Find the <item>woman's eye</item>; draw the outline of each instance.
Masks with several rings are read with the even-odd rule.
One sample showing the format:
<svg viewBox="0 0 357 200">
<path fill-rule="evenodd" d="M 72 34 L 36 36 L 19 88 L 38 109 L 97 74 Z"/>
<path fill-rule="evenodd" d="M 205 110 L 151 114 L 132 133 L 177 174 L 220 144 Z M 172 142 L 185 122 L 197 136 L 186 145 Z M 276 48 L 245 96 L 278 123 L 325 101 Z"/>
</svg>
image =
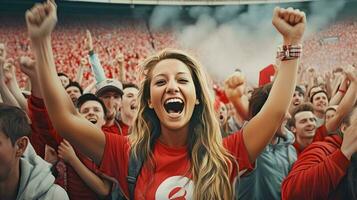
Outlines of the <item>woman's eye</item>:
<svg viewBox="0 0 357 200">
<path fill-rule="evenodd" d="M 160 86 L 161 85 L 162 85 L 166 82 L 163 80 L 159 80 L 158 82 L 157 80 L 155 84 Z"/>
<path fill-rule="evenodd" d="M 179 79 L 179 82 L 182 83 L 187 83 L 190 82 L 186 79 Z"/>
</svg>

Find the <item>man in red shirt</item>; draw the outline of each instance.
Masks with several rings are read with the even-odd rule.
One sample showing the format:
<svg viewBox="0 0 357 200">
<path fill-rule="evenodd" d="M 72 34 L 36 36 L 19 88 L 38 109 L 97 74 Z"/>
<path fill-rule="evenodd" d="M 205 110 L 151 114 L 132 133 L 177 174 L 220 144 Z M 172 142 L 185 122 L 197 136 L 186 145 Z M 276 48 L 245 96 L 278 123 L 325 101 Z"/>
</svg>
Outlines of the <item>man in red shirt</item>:
<svg viewBox="0 0 357 200">
<path fill-rule="evenodd" d="M 106 119 L 106 123 L 102 130 L 113 133 L 122 134 L 122 130 L 119 121 L 118 116 L 119 118 L 119 112 L 121 108 L 121 103 L 123 92 L 123 87 L 122 83 L 114 79 L 106 79 L 96 85 L 97 90 L 96 92 L 96 96 L 100 98 L 104 103 L 106 107 L 107 111 Z"/>
<path fill-rule="evenodd" d="M 339 127 L 342 120 L 353 107 L 357 99 L 357 94 L 356 96 L 357 88 L 357 80 L 354 69 L 352 69 L 346 72 L 347 77 L 351 82 L 349 86 L 345 95 L 336 109 L 336 113 L 327 121 L 321 126 L 316 129 L 316 119 L 313 113 L 316 107 L 316 104 L 314 107 L 310 104 L 301 104 L 293 111 L 292 116 L 291 122 L 292 128 L 292 132 L 295 133 L 296 140 L 294 144 L 298 154 L 302 152 L 307 146 L 313 142 L 318 141 L 324 140 L 324 137 L 328 135 L 329 132 L 336 131 Z"/>
<path fill-rule="evenodd" d="M 357 130 L 357 108 L 352 113 L 348 115 L 342 123 L 340 134 L 327 136 L 324 141 L 311 144 L 299 157 L 287 178 L 284 181 L 282 185 L 282 199 L 339 199 L 357 199 L 357 173 Z"/>
<path fill-rule="evenodd" d="M 315 136 L 319 134 L 322 134 L 323 137 L 328 134 L 326 132 L 320 131 L 316 128 L 316 118 L 314 114 L 313 113 L 313 106 L 309 103 L 305 103 L 298 106 L 294 109 L 292 113 L 291 124 L 292 125 L 291 129 L 292 131 L 295 135 L 295 139 L 294 146 L 298 155 L 309 145 L 315 140 Z"/>
<path fill-rule="evenodd" d="M 38 139 L 41 141 L 35 141 L 34 145 L 38 143 L 43 143 L 56 150 L 66 146 L 61 143 L 63 143 L 63 139 L 56 131 L 53 127 L 51 121 L 48 116 L 43 100 L 32 95 L 29 97 L 29 104 L 30 118 L 32 122 L 32 127 L 37 135 L 36 140 Z M 66 163 L 64 171 L 59 165 L 63 165 L 62 161 L 55 163 L 57 170 L 60 170 L 59 175 L 56 179 L 56 182 L 66 190 L 71 199 L 96 199 L 100 196 L 105 196 L 108 194 L 101 194 L 95 189 L 89 183 L 83 176 L 83 172 L 78 172 L 78 168 L 72 165 L 69 161 L 71 159 L 63 159 Z M 105 122 L 104 118 L 106 111 L 104 104 L 94 94 L 86 94 L 81 96 L 78 100 L 77 106 L 81 115 L 97 127 L 99 128 L 103 126 Z M 97 172 L 97 166 L 87 157 L 75 149 L 74 150 L 76 157 L 86 168 L 93 172 Z M 63 151 L 59 151 L 59 157 L 71 157 Z"/>
<path fill-rule="evenodd" d="M 122 108 L 121 108 L 119 124 L 121 129 L 121 134 L 125 136 L 129 134 L 129 129 L 133 124 L 138 112 L 138 108 L 137 110 L 138 104 L 137 99 L 138 97 L 139 89 L 137 85 L 131 83 L 127 83 L 123 85 Z"/>
</svg>

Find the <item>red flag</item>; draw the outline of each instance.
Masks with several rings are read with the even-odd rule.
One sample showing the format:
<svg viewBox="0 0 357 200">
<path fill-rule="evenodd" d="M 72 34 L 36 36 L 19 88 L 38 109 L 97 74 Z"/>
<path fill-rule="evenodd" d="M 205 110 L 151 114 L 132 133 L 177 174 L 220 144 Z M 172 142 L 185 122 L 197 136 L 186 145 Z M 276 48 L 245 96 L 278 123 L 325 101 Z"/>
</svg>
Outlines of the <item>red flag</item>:
<svg viewBox="0 0 357 200">
<path fill-rule="evenodd" d="M 275 69 L 273 64 L 271 64 L 269 65 L 260 71 L 259 80 L 259 87 L 269 83 L 273 81 L 274 76 L 275 72 Z"/>
</svg>

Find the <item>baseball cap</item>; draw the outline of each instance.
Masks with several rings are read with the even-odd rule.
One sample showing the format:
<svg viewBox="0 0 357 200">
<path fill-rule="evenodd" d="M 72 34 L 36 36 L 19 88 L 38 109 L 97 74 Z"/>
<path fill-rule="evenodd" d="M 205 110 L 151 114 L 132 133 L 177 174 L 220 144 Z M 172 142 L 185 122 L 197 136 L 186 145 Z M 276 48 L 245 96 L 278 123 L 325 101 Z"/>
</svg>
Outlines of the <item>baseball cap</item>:
<svg viewBox="0 0 357 200">
<path fill-rule="evenodd" d="M 297 85 L 296 85 L 295 90 L 296 91 L 303 95 L 305 95 L 305 91 L 301 86 Z"/>
<path fill-rule="evenodd" d="M 123 94 L 123 87 L 122 83 L 117 80 L 113 79 L 107 79 L 99 83 L 97 83 L 96 88 L 97 89 L 96 94 L 98 97 L 103 95 L 105 92 L 110 91 L 116 92 L 120 94 L 121 97 Z"/>
</svg>

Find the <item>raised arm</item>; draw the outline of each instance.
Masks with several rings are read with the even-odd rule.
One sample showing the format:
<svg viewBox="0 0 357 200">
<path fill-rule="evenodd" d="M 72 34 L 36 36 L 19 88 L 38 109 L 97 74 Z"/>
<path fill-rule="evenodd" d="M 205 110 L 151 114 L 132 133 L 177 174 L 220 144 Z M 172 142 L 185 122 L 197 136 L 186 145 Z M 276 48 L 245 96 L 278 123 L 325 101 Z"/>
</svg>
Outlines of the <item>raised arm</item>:
<svg viewBox="0 0 357 200">
<path fill-rule="evenodd" d="M 124 55 L 120 52 L 119 52 L 116 57 L 115 59 L 115 63 L 117 63 L 118 67 L 119 74 L 117 79 L 121 82 L 125 82 L 125 75 L 124 60 Z"/>
<path fill-rule="evenodd" d="M 90 93 L 91 93 L 91 91 L 95 88 L 96 82 L 97 81 L 93 80 L 92 81 L 85 89 L 84 87 L 83 94 Z"/>
<path fill-rule="evenodd" d="M 93 159 L 96 164 L 100 163 L 103 154 L 105 143 L 105 137 L 101 130 L 96 127 L 88 121 L 80 116 L 63 87 L 57 75 L 54 62 L 51 43 L 51 33 L 55 26 L 57 21 L 56 5 L 53 0 L 49 0 L 42 4 L 37 4 L 30 10 L 26 11 L 26 20 L 28 31 L 37 62 L 36 69 L 39 80 L 41 91 L 51 120 L 54 126 L 59 133 L 72 144 L 89 157 Z"/>
<path fill-rule="evenodd" d="M 77 72 L 75 77 L 75 81 L 79 83 L 81 86 L 82 84 L 83 79 L 83 75 L 86 65 L 85 67 L 86 63 L 86 59 L 85 57 L 81 59 L 78 71 Z"/>
<path fill-rule="evenodd" d="M 9 69 L 10 76 L 8 79 L 8 84 L 7 84 L 10 91 L 13 95 L 17 101 L 20 107 L 28 114 L 28 107 L 26 98 L 24 97 L 16 79 L 15 67 L 13 62 L 10 62 Z"/>
<path fill-rule="evenodd" d="M 266 102 L 259 113 L 249 121 L 247 125 L 243 129 L 243 138 L 250 157 L 251 161 L 255 161 L 256 158 L 269 142 L 280 125 L 289 107 L 293 94 L 297 79 L 298 59 L 294 59 L 290 60 L 286 60 L 281 62 L 278 73 Z M 274 11 L 272 23 L 283 37 L 285 45 L 296 45 L 301 44 L 306 22 L 305 13 L 289 8 L 288 9 L 276 8 Z"/>
<path fill-rule="evenodd" d="M 0 59 L 0 94 L 4 103 L 10 105 L 15 106 L 20 108 L 20 106 L 16 99 L 10 91 L 7 85 L 6 84 L 7 79 L 10 78 L 12 79 L 13 78 L 9 68 L 9 64 L 7 63 L 5 59 L 5 55 L 3 55 Z M 5 77 L 7 76 L 8 78 Z"/>
<path fill-rule="evenodd" d="M 92 38 L 91 34 L 89 30 L 86 30 L 86 35 L 85 46 L 89 53 L 89 59 L 92 70 L 93 73 L 97 83 L 99 83 L 105 80 L 106 78 L 105 73 L 98 57 L 97 54 L 94 53 L 94 50 Z"/>
<path fill-rule="evenodd" d="M 27 75 L 30 81 L 31 87 L 31 94 L 36 97 L 41 98 L 42 98 L 42 94 L 41 93 L 38 78 L 35 69 L 35 65 L 36 65 L 35 61 L 31 59 L 28 57 L 21 57 L 20 60 L 20 68 L 23 73 Z"/>
<path fill-rule="evenodd" d="M 348 87 L 348 80 L 346 76 L 342 76 L 344 77 L 342 80 L 341 84 L 339 84 L 339 86 L 338 90 L 330 100 L 329 103 L 330 106 L 334 105 L 338 105 L 340 103 L 346 92 Z"/>
<path fill-rule="evenodd" d="M 224 85 L 225 93 L 227 97 L 232 103 L 238 114 L 245 120 L 249 120 L 249 101 L 248 97 L 244 94 L 245 88 L 245 78 L 242 74 L 241 72 L 236 72 L 231 75 L 231 76 L 227 78 Z"/>
<path fill-rule="evenodd" d="M 337 107 L 335 115 L 326 123 L 326 128 L 328 132 L 337 130 L 341 124 L 342 121 L 345 116 L 352 110 L 354 105 L 355 105 L 357 98 L 357 71 L 353 68 L 351 68 L 346 70 L 346 76 L 348 81 L 349 79 L 350 83 L 346 93 L 342 99 L 338 107 Z"/>
<path fill-rule="evenodd" d="M 32 86 L 31 96 L 27 100 L 29 112 L 28 114 L 31 122 L 32 133 L 30 137 L 30 140 L 37 153 L 43 158 L 50 155 L 52 149 L 56 149 L 62 139 L 57 133 L 52 125 L 52 123 L 49 119 L 45 106 L 43 102 L 37 75 L 35 69 L 36 62 L 28 57 L 20 57 L 20 68 L 22 72 L 28 76 L 31 82 Z M 47 147 L 48 151 L 45 151 Z"/>
<path fill-rule="evenodd" d="M 331 96 L 332 98 L 333 93 L 331 78 L 331 72 L 326 72 L 324 76 L 325 78 L 325 82 L 326 90 L 330 98 Z"/>
</svg>

